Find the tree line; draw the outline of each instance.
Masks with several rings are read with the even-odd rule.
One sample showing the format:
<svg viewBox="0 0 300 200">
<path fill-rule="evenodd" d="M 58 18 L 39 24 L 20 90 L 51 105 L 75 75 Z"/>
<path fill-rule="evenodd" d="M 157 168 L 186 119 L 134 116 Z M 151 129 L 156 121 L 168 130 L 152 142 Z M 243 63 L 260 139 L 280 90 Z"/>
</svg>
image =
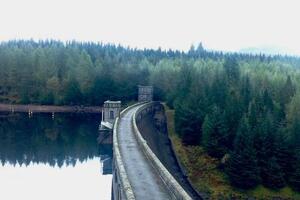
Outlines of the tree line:
<svg viewBox="0 0 300 200">
<path fill-rule="evenodd" d="M 179 66 L 182 60 L 189 60 L 193 63 L 203 59 L 206 64 L 212 60 L 217 61 L 221 61 L 227 57 L 235 57 L 246 62 L 253 60 L 268 62 L 277 60 L 281 60 L 289 64 L 300 63 L 299 59 L 295 57 L 287 57 L 258 55 L 242 54 L 235 53 L 231 54 L 226 54 L 222 52 L 206 51 L 201 44 L 197 47 L 192 46 L 188 52 L 173 50 L 134 49 L 118 45 L 87 42 L 83 43 L 72 41 L 63 43 L 63 42 L 52 40 L 39 41 L 25 40 L 15 40 L 0 43 L 0 102 L 28 104 L 28 103 L 39 104 L 72 105 L 101 105 L 106 99 L 129 101 L 136 98 L 137 94 L 136 85 L 153 83 L 158 80 L 161 76 L 156 77 L 157 73 L 164 72 L 160 70 L 166 70 L 173 75 Z M 160 86 L 156 94 L 157 98 L 168 95 Z M 173 68 L 173 66 L 165 66 L 161 69 L 163 65 L 176 65 L 173 69 L 169 70 L 168 67 Z M 171 75 L 166 73 L 166 78 Z"/>
</svg>

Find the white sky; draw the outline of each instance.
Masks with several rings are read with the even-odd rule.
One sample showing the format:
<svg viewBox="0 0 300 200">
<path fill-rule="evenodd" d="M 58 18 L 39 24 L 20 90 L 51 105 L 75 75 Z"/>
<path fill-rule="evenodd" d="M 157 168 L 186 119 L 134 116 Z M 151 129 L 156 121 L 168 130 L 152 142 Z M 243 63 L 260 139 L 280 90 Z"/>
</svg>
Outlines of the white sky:
<svg viewBox="0 0 300 200">
<path fill-rule="evenodd" d="M 300 54 L 300 1 L 294 0 L 193 0 L 96 0 L 0 0 L 0 40 L 6 40 L 20 38 L 44 39 L 48 38 L 64 40 L 98 41 L 115 43 L 119 43 L 128 46 L 141 48 L 145 47 L 154 48 L 160 47 L 187 50 L 191 44 L 202 41 L 206 48 L 220 50 L 237 50 L 241 48 L 257 46 L 274 46 L 281 47 L 291 52 Z"/>
</svg>

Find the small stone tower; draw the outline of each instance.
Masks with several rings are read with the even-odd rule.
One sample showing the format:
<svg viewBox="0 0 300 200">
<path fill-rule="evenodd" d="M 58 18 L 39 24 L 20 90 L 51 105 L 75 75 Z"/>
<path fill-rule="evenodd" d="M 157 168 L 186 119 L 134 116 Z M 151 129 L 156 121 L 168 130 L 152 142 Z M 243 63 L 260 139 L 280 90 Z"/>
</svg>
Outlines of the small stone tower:
<svg viewBox="0 0 300 200">
<path fill-rule="evenodd" d="M 121 109 L 121 101 L 113 101 L 107 100 L 109 101 L 105 101 L 104 104 L 102 114 L 101 127 L 99 128 L 105 128 L 112 129 L 115 119 L 119 116 Z"/>
<path fill-rule="evenodd" d="M 139 85 L 138 88 L 138 100 L 139 102 L 152 101 L 153 99 L 153 86 L 143 86 Z"/>
</svg>

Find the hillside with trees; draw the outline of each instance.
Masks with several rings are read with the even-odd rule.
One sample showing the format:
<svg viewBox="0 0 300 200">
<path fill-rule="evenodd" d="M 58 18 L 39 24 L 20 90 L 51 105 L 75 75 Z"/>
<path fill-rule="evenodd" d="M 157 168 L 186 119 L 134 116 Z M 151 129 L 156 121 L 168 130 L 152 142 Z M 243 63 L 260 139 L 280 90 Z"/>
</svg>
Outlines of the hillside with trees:
<svg viewBox="0 0 300 200">
<path fill-rule="evenodd" d="M 300 59 L 296 57 L 256 55 L 207 51 L 201 46 L 193 47 L 187 52 L 169 50 L 133 49 L 107 44 L 49 41 L 10 41 L 0 43 L 0 102 L 5 103 L 71 105 L 101 105 L 106 99 L 128 101 L 135 99 L 138 84 L 151 84 L 155 87 L 155 99 L 167 102 L 168 106 L 175 109 L 175 130 L 183 145 L 187 147 L 198 146 L 202 147 L 209 156 L 219 161 L 224 160 L 218 170 L 222 172 L 233 187 L 246 190 L 261 186 L 275 190 L 290 186 L 294 191 L 300 191 Z"/>
</svg>

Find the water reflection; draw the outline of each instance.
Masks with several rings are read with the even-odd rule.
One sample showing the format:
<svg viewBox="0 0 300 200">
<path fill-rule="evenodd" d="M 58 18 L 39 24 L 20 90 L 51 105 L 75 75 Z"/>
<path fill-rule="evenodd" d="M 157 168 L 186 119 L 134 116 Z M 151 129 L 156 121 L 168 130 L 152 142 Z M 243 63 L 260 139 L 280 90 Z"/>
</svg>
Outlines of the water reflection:
<svg viewBox="0 0 300 200">
<path fill-rule="evenodd" d="M 91 200 L 95 199 L 110 199 L 111 189 L 112 175 L 105 174 L 111 174 L 112 164 L 112 146 L 107 144 L 105 145 L 98 145 L 97 140 L 100 115 L 94 114 L 56 114 L 53 120 L 51 114 L 34 114 L 29 118 L 28 114 L 22 113 L 0 113 L 0 160 L 2 164 L 0 167 L 0 178 L 1 198 L 10 200 L 29 199 L 33 200 L 46 199 L 87 199 Z"/>
<path fill-rule="evenodd" d="M 0 177 L 1 199 L 6 200 L 52 200 L 110 200 L 111 190 L 112 175 L 102 175 L 99 171 L 100 164 L 99 159 L 95 158 L 93 159 L 89 159 L 83 162 L 77 162 L 76 167 L 63 165 L 61 168 L 57 167 L 50 167 L 49 165 L 41 163 L 37 164 L 32 164 L 27 167 L 17 165 L 13 167 L 10 163 L 0 167 Z"/>
<path fill-rule="evenodd" d="M 97 139 L 98 133 L 97 131 L 100 115 L 96 114 L 56 114 L 53 120 L 51 114 L 34 114 L 30 119 L 26 113 L 7 114 L 9 113 L 0 113 L 0 158 L 2 165 L 9 164 L 14 165 L 18 164 L 27 166 L 31 163 L 44 163 L 54 167 L 55 166 L 61 167 L 65 164 L 66 166 L 70 165 L 75 166 L 77 162 L 82 162 L 95 157 L 102 156 L 104 161 L 111 159 L 112 155 L 112 149 L 111 145 L 97 145 Z M 106 170 L 105 170 L 106 173 L 112 173 Z"/>
</svg>

